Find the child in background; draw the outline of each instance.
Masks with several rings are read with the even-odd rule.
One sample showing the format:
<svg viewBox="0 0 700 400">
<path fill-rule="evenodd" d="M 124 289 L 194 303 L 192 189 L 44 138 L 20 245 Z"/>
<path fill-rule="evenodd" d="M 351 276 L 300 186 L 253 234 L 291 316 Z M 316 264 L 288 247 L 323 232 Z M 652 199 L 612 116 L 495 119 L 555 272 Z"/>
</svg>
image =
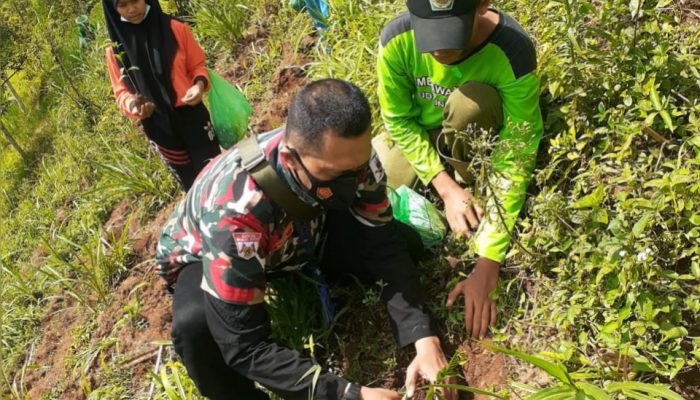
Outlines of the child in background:
<svg viewBox="0 0 700 400">
<path fill-rule="evenodd" d="M 209 161 L 220 153 L 219 145 L 210 128 L 210 116 L 202 101 L 202 97 L 209 87 L 208 73 L 205 67 L 205 55 L 186 24 L 163 12 L 157 0 L 102 0 L 108 34 L 115 46 L 107 48 L 107 62 L 112 85 L 118 105 L 129 118 L 140 120 L 147 136 L 155 149 L 178 178 L 187 192 L 197 175 Z"/>
</svg>

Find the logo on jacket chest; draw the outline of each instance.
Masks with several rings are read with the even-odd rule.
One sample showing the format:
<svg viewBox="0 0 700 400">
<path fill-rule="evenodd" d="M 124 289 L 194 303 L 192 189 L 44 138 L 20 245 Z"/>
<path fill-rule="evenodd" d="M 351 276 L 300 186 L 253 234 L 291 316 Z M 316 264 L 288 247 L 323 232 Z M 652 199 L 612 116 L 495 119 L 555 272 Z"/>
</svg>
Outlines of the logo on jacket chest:
<svg viewBox="0 0 700 400">
<path fill-rule="evenodd" d="M 433 83 L 429 76 L 423 76 L 415 79 L 415 83 L 418 90 L 417 95 L 420 98 L 427 101 L 433 101 L 434 106 L 440 108 L 444 108 L 446 104 L 446 101 L 453 91 L 453 89 Z M 429 91 L 419 90 L 426 87 Z"/>
</svg>

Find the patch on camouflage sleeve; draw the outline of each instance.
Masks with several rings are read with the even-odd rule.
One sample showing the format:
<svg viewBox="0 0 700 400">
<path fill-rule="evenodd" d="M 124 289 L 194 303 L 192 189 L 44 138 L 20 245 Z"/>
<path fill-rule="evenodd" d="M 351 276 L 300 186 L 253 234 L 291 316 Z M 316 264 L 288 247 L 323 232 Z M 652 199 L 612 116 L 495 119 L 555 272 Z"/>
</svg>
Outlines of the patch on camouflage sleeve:
<svg viewBox="0 0 700 400">
<path fill-rule="evenodd" d="M 233 233 L 233 238 L 236 245 L 237 250 L 239 257 L 248 260 L 253 258 L 257 254 L 261 237 L 261 233 L 253 232 L 243 232 L 239 233 Z"/>
</svg>

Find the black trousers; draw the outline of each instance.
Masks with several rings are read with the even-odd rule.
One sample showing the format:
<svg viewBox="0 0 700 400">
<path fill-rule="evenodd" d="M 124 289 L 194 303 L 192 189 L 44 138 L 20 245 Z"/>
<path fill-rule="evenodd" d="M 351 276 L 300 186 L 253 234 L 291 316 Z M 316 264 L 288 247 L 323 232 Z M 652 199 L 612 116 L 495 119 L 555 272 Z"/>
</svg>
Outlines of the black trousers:
<svg viewBox="0 0 700 400">
<path fill-rule="evenodd" d="M 184 106 L 178 107 L 169 115 L 157 113 L 142 122 L 145 132 L 153 147 L 181 183 L 185 191 L 189 190 L 198 174 L 207 164 L 209 160 L 221 153 L 217 138 L 210 134 L 210 116 L 208 111 L 202 103 L 194 106 Z"/>
<path fill-rule="evenodd" d="M 204 309 L 204 294 L 200 286 L 202 279 L 202 263 L 194 263 L 187 266 L 180 272 L 177 285 L 174 293 L 172 310 L 173 314 L 172 337 L 175 350 L 185 365 L 189 375 L 199 390 L 201 394 L 213 400 L 237 399 L 246 400 L 269 400 L 268 396 L 263 392 L 255 388 L 255 384 L 250 380 L 240 375 L 227 366 L 220 350 L 213 338 L 207 325 Z"/>
<path fill-rule="evenodd" d="M 232 370 L 225 362 L 220 349 L 211 334 L 205 316 L 205 294 L 200 287 L 202 279 L 202 263 L 192 263 L 183 268 L 179 275 L 174 293 L 172 334 L 175 351 L 180 355 L 189 375 L 195 383 L 201 394 L 213 400 L 255 400 L 270 399 L 265 393 L 257 389 L 252 381 Z M 328 235 L 322 267 L 324 274 L 333 282 L 340 282 L 349 275 L 353 275 L 365 282 L 372 283 L 380 277 L 384 282 L 389 284 L 394 292 L 401 293 L 401 302 L 411 298 L 422 303 L 417 274 L 414 263 L 394 263 L 388 262 L 370 266 L 371 271 L 358 267 L 359 254 L 366 246 L 367 236 L 363 237 L 353 230 L 351 224 L 356 226 L 348 212 L 341 216 L 329 215 L 326 224 Z M 395 222 L 397 234 L 411 252 L 411 259 L 419 258 L 422 248 L 419 236 L 406 225 Z M 406 309 L 412 307 L 404 304 L 397 306 Z M 298 399 L 307 399 L 305 394 Z"/>
</svg>

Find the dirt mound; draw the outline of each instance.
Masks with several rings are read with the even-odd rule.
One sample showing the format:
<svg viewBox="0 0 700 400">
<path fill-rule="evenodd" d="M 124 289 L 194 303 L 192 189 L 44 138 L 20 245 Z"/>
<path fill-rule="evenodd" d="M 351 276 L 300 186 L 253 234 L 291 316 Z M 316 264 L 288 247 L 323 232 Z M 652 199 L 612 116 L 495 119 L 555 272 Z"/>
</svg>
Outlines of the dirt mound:
<svg viewBox="0 0 700 400">
<path fill-rule="evenodd" d="M 269 89 L 262 99 L 254 100 L 249 99 L 254 110 L 250 123 L 251 129 L 254 133 L 262 133 L 276 128 L 285 123 L 287 113 L 287 109 L 292 99 L 301 87 L 306 84 L 307 70 L 310 64 L 311 51 L 317 43 L 318 37 L 314 35 L 310 35 L 303 38 L 297 48 L 289 42 L 282 44 L 282 57 L 272 77 Z M 240 87 L 244 87 L 253 78 L 251 64 L 258 52 L 265 51 L 268 28 L 264 22 L 250 30 L 248 34 L 243 37 L 237 53 L 233 60 L 226 58 L 221 59 L 216 65 L 216 69 L 225 79 Z M 277 12 L 277 7 L 269 7 L 267 12 L 271 14 Z"/>
<path fill-rule="evenodd" d="M 161 211 L 158 214 L 153 220 L 144 225 L 140 225 L 137 219 L 132 216 L 133 210 L 132 208 L 133 204 L 131 199 L 125 199 L 120 202 L 111 213 L 107 221 L 104 225 L 104 235 L 108 238 L 120 238 L 126 227 L 128 230 L 127 233 L 128 242 L 131 243 L 131 248 L 135 257 L 128 263 L 132 266 L 137 265 L 139 261 L 147 261 L 154 257 L 157 244 L 162 227 L 172 213 L 175 207 L 179 202 L 183 195 L 180 195 Z M 128 221 L 128 229 L 126 226 Z"/>
<path fill-rule="evenodd" d="M 254 111 L 254 121 L 251 127 L 255 133 L 260 133 L 269 131 L 284 124 L 287 116 L 288 107 L 300 88 L 306 84 L 307 68 L 309 63 L 305 56 L 300 56 L 296 53 L 284 58 L 289 62 L 284 62 L 277 69 L 274 74 L 273 79 L 272 95 L 268 101 L 262 101 L 253 105 Z"/>
<path fill-rule="evenodd" d="M 511 370 L 510 366 L 514 362 L 503 354 L 494 352 L 475 342 L 465 342 L 460 349 L 466 355 L 466 363 L 463 368 L 463 373 L 468 385 L 480 389 L 493 391 L 497 391 L 506 387 Z M 488 396 L 475 395 L 474 399 L 489 399 Z"/>
<path fill-rule="evenodd" d="M 266 38 L 266 33 L 267 27 L 263 25 L 257 27 L 250 33 L 244 36 L 238 47 L 238 52 L 233 60 L 223 56 L 216 64 L 215 68 L 221 76 L 231 82 L 237 83 L 242 85 L 251 80 L 252 76 L 252 70 L 250 66 L 251 61 L 254 57 L 255 52 L 261 48 L 263 43 Z"/>
</svg>

